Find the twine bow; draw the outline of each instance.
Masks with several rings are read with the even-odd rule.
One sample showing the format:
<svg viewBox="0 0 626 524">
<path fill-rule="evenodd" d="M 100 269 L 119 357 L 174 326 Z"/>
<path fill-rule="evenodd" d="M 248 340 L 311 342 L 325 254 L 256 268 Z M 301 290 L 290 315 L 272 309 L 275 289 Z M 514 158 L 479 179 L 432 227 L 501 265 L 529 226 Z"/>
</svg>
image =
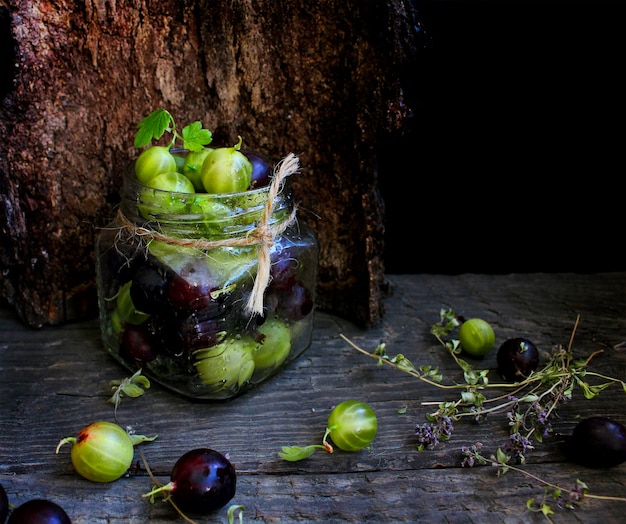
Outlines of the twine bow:
<svg viewBox="0 0 626 524">
<path fill-rule="evenodd" d="M 263 214 L 258 225 L 247 233 L 245 237 L 217 240 L 174 238 L 149 228 L 137 226 L 128 220 L 121 210 L 118 211 L 118 216 L 123 228 L 138 236 L 182 247 L 189 247 L 206 250 L 218 247 L 236 247 L 258 245 L 258 270 L 251 293 L 244 307 L 245 312 L 250 315 L 263 313 L 263 304 L 265 291 L 270 282 L 270 252 L 276 237 L 284 232 L 296 219 L 296 205 L 287 219 L 273 227 L 269 224 L 273 212 L 276 198 L 283 188 L 285 178 L 299 171 L 300 166 L 299 159 L 291 152 L 275 166 L 274 172 Z"/>
</svg>

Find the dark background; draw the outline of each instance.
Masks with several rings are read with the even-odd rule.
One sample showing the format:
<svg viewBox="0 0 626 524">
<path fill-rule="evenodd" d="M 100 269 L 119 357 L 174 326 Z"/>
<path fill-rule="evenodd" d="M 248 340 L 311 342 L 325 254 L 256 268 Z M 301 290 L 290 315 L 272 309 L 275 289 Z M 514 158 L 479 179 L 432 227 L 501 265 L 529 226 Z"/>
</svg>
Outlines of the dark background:
<svg viewBox="0 0 626 524">
<path fill-rule="evenodd" d="M 489 1 L 414 0 L 425 42 L 414 62 L 404 73 L 404 89 L 413 113 L 408 130 L 380 147 L 380 185 L 385 203 L 385 264 L 387 273 L 434 273 L 585 272 L 625 270 L 620 253 L 624 242 L 624 140 L 626 83 L 623 78 L 626 37 L 623 2 Z"/>
</svg>

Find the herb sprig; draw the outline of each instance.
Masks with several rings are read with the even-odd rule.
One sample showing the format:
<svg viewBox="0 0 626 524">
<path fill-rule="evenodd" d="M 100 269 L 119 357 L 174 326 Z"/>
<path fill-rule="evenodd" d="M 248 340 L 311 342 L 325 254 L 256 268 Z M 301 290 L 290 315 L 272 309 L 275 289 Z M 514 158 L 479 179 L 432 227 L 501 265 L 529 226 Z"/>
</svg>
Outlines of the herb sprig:
<svg viewBox="0 0 626 524">
<path fill-rule="evenodd" d="M 458 399 L 423 403 L 423 405 L 436 405 L 438 409 L 425 415 L 426 423 L 414 426 L 418 450 L 434 449 L 442 441 L 450 440 L 454 431 L 454 423 L 468 417 L 478 423 L 491 414 L 505 413 L 509 428 L 509 440 L 488 460 L 481 454 L 482 442 L 462 449 L 462 466 L 469 466 L 490 464 L 498 467 L 499 476 L 510 470 L 516 471 L 541 482 L 550 490 L 551 500 L 564 507 L 572 507 L 587 494 L 587 487 L 579 481 L 573 490 L 564 490 L 534 476 L 515 465 L 523 465 L 526 461 L 526 455 L 552 431 L 552 422 L 560 405 L 572 399 L 575 389 L 579 388 L 586 399 L 593 399 L 610 386 L 619 385 L 626 394 L 626 383 L 622 380 L 588 370 L 589 363 L 603 350 L 596 351 L 584 359 L 574 358 L 572 350 L 575 335 L 580 319 L 578 315 L 567 347 L 557 345 L 553 347 L 549 360 L 542 369 L 533 372 L 524 380 L 514 383 L 489 383 L 488 369 L 477 369 L 460 357 L 461 351 L 460 341 L 451 337 L 460 324 L 459 318 L 452 309 L 441 308 L 439 321 L 431 327 L 431 333 L 447 351 L 462 371 L 464 382 L 444 383 L 438 368 L 424 365 L 417 367 L 401 353 L 391 357 L 387 354 L 386 345 L 383 341 L 371 352 L 362 349 L 342 334 L 341 338 L 358 351 L 377 361 L 379 366 L 389 365 L 439 389 L 460 391 Z M 529 500 L 527 506 L 529 510 L 542 512 L 548 520 L 552 510 L 548 501 L 550 497 L 545 496 L 542 501 Z M 622 498 L 592 496 L 608 500 L 626 500 Z M 487 391 L 501 390 L 497 395 L 488 397 Z M 563 493 L 568 493 L 569 501 L 563 503 Z"/>
<path fill-rule="evenodd" d="M 177 140 L 182 141 L 183 148 L 192 151 L 201 151 L 204 147 L 212 142 L 212 133 L 207 129 L 203 128 L 201 122 L 196 121 L 186 126 L 182 129 L 182 135 L 177 133 L 175 121 L 171 113 L 161 108 L 154 111 L 140 121 L 137 126 L 138 130 L 135 136 L 134 145 L 137 149 L 149 144 L 154 140 L 159 140 L 167 132 L 171 133 L 172 137 L 171 141 L 167 147 L 171 149 Z"/>
<path fill-rule="evenodd" d="M 305 459 L 312 455 L 318 449 L 322 449 L 331 454 L 335 451 L 332 445 L 327 440 L 332 428 L 327 428 L 323 437 L 322 444 L 318 444 L 305 446 L 283 446 L 282 451 L 278 453 L 278 456 L 284 460 L 293 462 Z"/>
<path fill-rule="evenodd" d="M 114 417 L 117 421 L 117 410 L 123 397 L 136 398 L 142 396 L 147 388 L 148 390 L 151 385 L 149 379 L 142 374 L 141 368 L 130 377 L 119 380 L 111 380 L 109 384 L 114 392 L 112 396 L 107 400 L 114 405 Z"/>
</svg>

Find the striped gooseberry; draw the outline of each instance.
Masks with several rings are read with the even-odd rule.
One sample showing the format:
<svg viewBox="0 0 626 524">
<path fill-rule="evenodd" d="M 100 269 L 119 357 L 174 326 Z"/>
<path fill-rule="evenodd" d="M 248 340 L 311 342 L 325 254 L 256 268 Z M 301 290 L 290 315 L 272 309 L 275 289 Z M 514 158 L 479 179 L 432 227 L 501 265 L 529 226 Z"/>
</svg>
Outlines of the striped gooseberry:
<svg viewBox="0 0 626 524">
<path fill-rule="evenodd" d="M 345 451 L 357 451 L 362 449 L 369 445 L 373 440 L 377 432 L 377 418 L 375 413 L 371 407 L 363 402 L 355 400 L 346 400 L 335 406 L 331 412 L 328 419 L 328 426 L 329 434 L 334 444 L 339 448 Z"/>
</svg>

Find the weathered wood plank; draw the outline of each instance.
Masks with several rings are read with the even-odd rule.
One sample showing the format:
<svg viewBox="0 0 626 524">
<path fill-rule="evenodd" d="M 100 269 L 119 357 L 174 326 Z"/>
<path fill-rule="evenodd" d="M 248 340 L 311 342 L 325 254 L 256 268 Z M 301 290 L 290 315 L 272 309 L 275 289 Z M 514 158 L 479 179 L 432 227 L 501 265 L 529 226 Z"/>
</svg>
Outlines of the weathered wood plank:
<svg viewBox="0 0 626 524">
<path fill-rule="evenodd" d="M 452 439 L 431 451 L 417 452 L 413 429 L 429 410 L 421 402 L 454 399 L 409 376 L 359 354 L 339 337 L 341 333 L 370 351 L 383 339 L 389 354 L 403 353 L 416 364 L 437 365 L 450 379 L 459 371 L 428 332 L 443 306 L 468 316 L 481 316 L 493 324 L 499 340 L 524 333 L 546 352 L 554 344 L 567 344 L 578 313 L 582 317 L 573 345 L 581 357 L 601 348 L 606 351 L 594 359 L 593 369 L 626 380 L 626 352 L 617 345 L 626 337 L 626 273 L 606 273 L 594 275 L 429 275 L 389 276 L 395 292 L 386 300 L 387 316 L 380 324 L 366 331 L 339 317 L 317 312 L 313 345 L 300 359 L 268 383 L 243 396 L 226 403 L 192 403 L 155 386 L 140 398 L 121 402 L 117 421 L 142 434 L 159 434 L 158 440 L 140 446 L 159 481 L 165 482 L 176 459 L 192 447 L 209 446 L 229 455 L 238 470 L 238 491 L 232 503 L 245 505 L 244 522 L 516 522 L 543 522 L 543 516 L 526 511 L 526 499 L 543 497 L 543 486 L 513 472 L 497 479 L 495 467 L 461 468 L 461 446 L 481 441 L 489 454 L 504 443 L 509 432 L 503 415 L 491 417 L 481 425 L 457 422 Z M 170 506 L 140 498 L 152 485 L 144 471 L 107 485 L 93 484 L 75 475 L 69 460 L 69 447 L 54 454 L 59 439 L 75 434 L 83 425 L 98 419 L 113 420 L 113 408 L 108 402 L 108 381 L 129 375 L 102 349 L 96 320 L 34 330 L 24 327 L 10 309 L 0 309 L 0 481 L 15 504 L 41 495 L 61 502 L 77 524 L 171 522 L 177 519 Z M 379 432 L 372 448 L 358 453 L 317 453 L 305 461 L 290 464 L 276 457 L 282 445 L 305 445 L 321 442 L 330 407 L 347 398 L 358 398 L 371 404 L 379 418 Z M 567 463 L 558 441 L 550 438 L 528 456 L 527 471 L 570 489 L 580 477 L 594 494 L 625 496 L 625 464 L 609 470 L 589 470 Z M 579 392 L 561 411 L 554 429 L 567 435 L 581 415 L 604 414 L 626 422 L 626 402 L 619 388 L 609 388 L 596 400 L 586 401 Z M 626 503 L 586 500 L 578 510 L 558 510 L 553 522 L 616 522 L 626 510 Z M 495 369 L 495 355 L 489 355 L 477 366 Z M 224 521 L 225 509 L 200 522 Z"/>
</svg>

